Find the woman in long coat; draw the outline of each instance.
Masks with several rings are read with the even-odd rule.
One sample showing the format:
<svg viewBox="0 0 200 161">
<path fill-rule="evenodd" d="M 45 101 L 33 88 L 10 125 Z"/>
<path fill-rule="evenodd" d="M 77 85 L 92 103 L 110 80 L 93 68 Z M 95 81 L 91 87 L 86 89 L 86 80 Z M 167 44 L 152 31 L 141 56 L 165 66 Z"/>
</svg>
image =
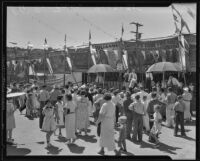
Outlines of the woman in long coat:
<svg viewBox="0 0 200 161">
<path fill-rule="evenodd" d="M 107 148 L 109 152 L 110 151 L 114 151 L 117 156 L 117 151 L 115 147 L 114 132 L 115 113 L 115 106 L 113 102 L 110 100 L 112 99 L 111 94 L 107 93 L 106 95 L 105 93 L 104 100 L 106 101 L 102 106 L 100 110 L 99 117 L 96 123 L 97 126 L 101 121 L 101 125 L 100 142 L 99 141 L 101 149 L 98 153 L 104 155 L 104 148 Z"/>
<path fill-rule="evenodd" d="M 76 129 L 80 130 L 79 131 L 79 134 L 81 134 L 81 131 L 84 131 L 87 136 L 87 129 L 89 125 L 89 115 L 88 110 L 89 102 L 88 98 L 85 97 L 86 93 L 85 91 L 81 91 L 80 94 L 82 96 L 77 99 L 76 118 Z"/>
</svg>

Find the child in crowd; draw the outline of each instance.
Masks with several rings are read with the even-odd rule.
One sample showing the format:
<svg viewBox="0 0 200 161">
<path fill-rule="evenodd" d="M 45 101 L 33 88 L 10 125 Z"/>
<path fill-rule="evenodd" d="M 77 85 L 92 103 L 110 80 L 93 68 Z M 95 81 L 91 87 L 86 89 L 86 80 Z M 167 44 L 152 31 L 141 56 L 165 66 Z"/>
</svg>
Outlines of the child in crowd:
<svg viewBox="0 0 200 161">
<path fill-rule="evenodd" d="M 46 132 L 47 147 L 51 147 L 52 145 L 50 143 L 50 138 L 56 129 L 56 123 L 54 117 L 54 110 L 52 105 L 51 104 L 50 100 L 48 100 L 47 99 L 46 104 L 43 110 L 43 114 L 45 115 L 42 128 L 43 131 Z"/>
<path fill-rule="evenodd" d="M 120 126 L 118 127 L 120 131 L 119 132 L 118 146 L 121 148 L 118 150 L 125 152 L 127 152 L 126 145 L 126 125 L 127 117 L 126 116 L 122 116 L 120 117 L 119 118 L 119 122 Z"/>
<path fill-rule="evenodd" d="M 161 125 L 162 121 L 162 117 L 160 113 L 159 112 L 160 107 L 159 105 L 155 105 L 154 108 L 154 113 L 153 115 L 154 119 L 150 120 L 154 122 L 154 123 L 149 135 L 149 140 L 150 142 L 154 142 L 155 143 L 155 147 L 159 147 L 159 143 L 158 136 L 161 132 L 160 132 L 162 127 Z"/>
<path fill-rule="evenodd" d="M 15 127 L 16 127 L 14 113 L 16 109 L 16 107 L 14 107 L 13 100 L 12 98 L 7 98 L 7 109 L 6 107 L 7 113 L 6 121 L 7 125 L 6 123 L 7 137 L 7 142 L 8 142 L 12 143 L 14 140 L 12 137 L 12 132 Z"/>
</svg>

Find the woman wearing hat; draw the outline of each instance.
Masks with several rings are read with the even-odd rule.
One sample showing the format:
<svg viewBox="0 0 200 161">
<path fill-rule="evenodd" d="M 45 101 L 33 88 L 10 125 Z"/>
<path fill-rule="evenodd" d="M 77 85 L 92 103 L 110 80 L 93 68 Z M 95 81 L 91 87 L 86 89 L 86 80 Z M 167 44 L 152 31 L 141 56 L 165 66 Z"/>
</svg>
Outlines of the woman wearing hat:
<svg viewBox="0 0 200 161">
<path fill-rule="evenodd" d="M 192 96 L 190 92 L 189 91 L 188 87 L 186 87 L 182 89 L 184 90 L 184 91 L 182 95 L 184 103 L 185 103 L 184 118 L 186 121 L 190 121 L 191 120 L 190 105 L 190 101 L 192 100 Z"/>
</svg>

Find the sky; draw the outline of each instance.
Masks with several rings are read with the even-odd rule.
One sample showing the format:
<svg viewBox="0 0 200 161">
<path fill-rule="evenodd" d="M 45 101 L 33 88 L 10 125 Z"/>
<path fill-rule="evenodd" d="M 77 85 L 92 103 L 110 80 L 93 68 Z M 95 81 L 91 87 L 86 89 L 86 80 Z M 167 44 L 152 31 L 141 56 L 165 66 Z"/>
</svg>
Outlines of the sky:
<svg viewBox="0 0 200 161">
<path fill-rule="evenodd" d="M 124 28 L 123 40 L 135 39 L 135 35 L 129 31 L 135 31 L 136 29 L 135 25 L 130 25 L 131 22 L 137 22 L 144 25 L 138 29 L 142 34 L 142 39 L 151 38 L 155 38 L 169 36 L 174 34 L 175 28 L 171 6 L 167 7 L 7 7 L 7 46 L 14 46 L 9 42 L 16 42 L 19 47 L 27 48 L 28 41 L 32 44 L 34 48 L 43 48 L 45 38 L 47 39 L 48 47 L 63 49 L 65 33 L 67 36 L 67 47 L 74 46 L 78 46 L 89 43 L 89 29 L 91 32 L 91 43 L 97 43 L 111 42 L 115 41 L 121 37 L 122 23 Z M 196 4 L 188 4 L 174 4 L 175 8 L 180 12 L 182 16 L 189 26 L 191 33 L 196 33 L 196 20 L 192 19 L 187 12 L 188 7 L 196 14 Z M 188 33 L 185 28 L 182 32 Z"/>
</svg>

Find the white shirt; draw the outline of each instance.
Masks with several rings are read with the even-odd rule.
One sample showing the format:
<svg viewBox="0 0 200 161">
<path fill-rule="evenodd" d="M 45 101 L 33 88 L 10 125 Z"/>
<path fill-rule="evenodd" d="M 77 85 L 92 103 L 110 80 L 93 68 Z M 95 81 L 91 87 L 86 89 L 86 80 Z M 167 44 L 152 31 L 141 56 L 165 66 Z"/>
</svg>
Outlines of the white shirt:
<svg viewBox="0 0 200 161">
<path fill-rule="evenodd" d="M 177 79 L 173 77 L 173 78 L 168 80 L 168 83 L 169 85 L 171 80 L 172 82 L 173 83 L 171 84 L 176 85 L 180 87 L 181 85 Z"/>
<path fill-rule="evenodd" d="M 146 78 L 151 78 L 149 79 L 153 80 L 153 77 L 152 73 L 146 73 Z"/>
<path fill-rule="evenodd" d="M 133 79 L 137 81 L 137 74 L 135 73 L 130 73 L 129 76 L 129 81 L 131 81 Z"/>
</svg>

